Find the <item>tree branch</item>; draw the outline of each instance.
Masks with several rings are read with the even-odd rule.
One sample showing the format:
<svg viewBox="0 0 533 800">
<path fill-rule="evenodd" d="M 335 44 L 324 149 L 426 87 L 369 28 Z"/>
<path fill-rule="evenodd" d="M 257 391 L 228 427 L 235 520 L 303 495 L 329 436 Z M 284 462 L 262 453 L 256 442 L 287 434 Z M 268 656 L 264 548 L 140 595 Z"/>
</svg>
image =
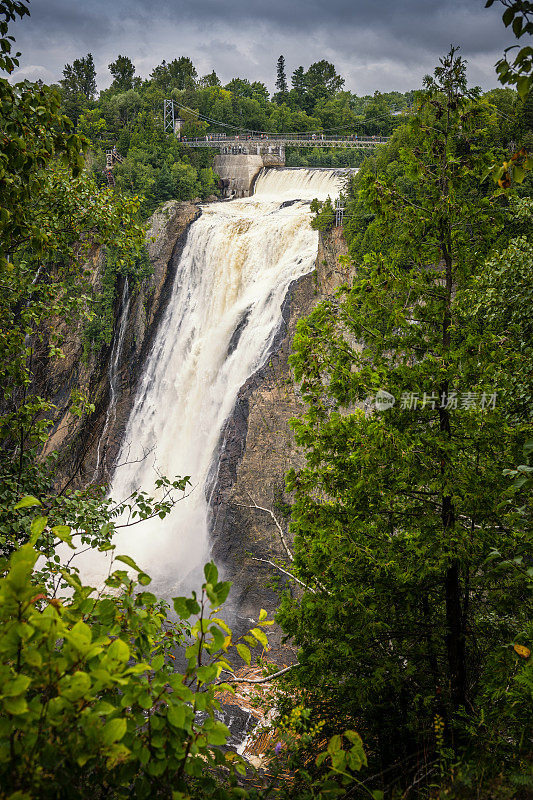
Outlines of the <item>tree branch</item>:
<svg viewBox="0 0 533 800">
<path fill-rule="evenodd" d="M 255 560 L 261 562 L 266 563 L 275 568 L 297 582 L 299 584 L 313 594 L 316 594 L 316 590 L 311 587 L 276 563 L 271 560 L 255 557 L 252 556 L 252 560 Z M 322 591 L 329 595 L 330 593 L 323 585 L 317 582 L 317 584 Z"/>
<path fill-rule="evenodd" d="M 270 515 L 279 533 L 281 541 L 287 555 L 291 562 L 294 562 L 294 557 L 288 546 L 281 526 L 274 513 L 269 509 L 260 506 L 251 499 L 252 505 L 250 505 L 239 503 L 235 503 L 236 506 L 252 509 L 260 510 Z"/>
<path fill-rule="evenodd" d="M 288 672 L 295 667 L 300 665 L 296 663 L 282 669 L 268 676 L 258 679 L 237 678 L 224 680 L 217 683 L 239 683 L 262 684 L 270 681 L 279 677 Z"/>
</svg>

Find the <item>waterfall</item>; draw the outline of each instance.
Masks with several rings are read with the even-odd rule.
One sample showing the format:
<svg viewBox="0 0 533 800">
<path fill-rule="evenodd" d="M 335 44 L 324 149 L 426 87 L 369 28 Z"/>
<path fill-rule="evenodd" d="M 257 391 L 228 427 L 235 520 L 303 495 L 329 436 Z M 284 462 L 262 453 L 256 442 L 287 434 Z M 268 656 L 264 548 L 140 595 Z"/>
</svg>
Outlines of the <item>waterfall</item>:
<svg viewBox="0 0 533 800">
<path fill-rule="evenodd" d="M 191 476 L 192 489 L 164 520 L 157 518 L 116 533 L 117 553 L 127 553 L 153 577 L 158 590 L 166 594 L 187 590 L 197 582 L 198 569 L 209 559 L 208 516 L 205 485 L 217 449 L 223 426 L 233 409 L 239 388 L 265 362 L 281 320 L 281 307 L 291 281 L 313 270 L 319 235 L 310 228 L 309 200 L 338 196 L 346 174 L 338 170 L 283 169 L 262 169 L 252 197 L 204 205 L 201 216 L 191 225 L 175 277 L 171 298 L 158 330 L 128 423 L 112 481 L 111 494 L 119 502 L 137 488 L 152 493 L 158 474 Z M 86 578 L 94 583 L 107 573 L 107 554 L 91 553 L 79 565 Z"/>
<path fill-rule="evenodd" d="M 100 466 L 102 453 L 105 453 L 110 425 L 114 423 L 116 415 L 116 409 L 118 394 L 118 367 L 122 353 L 124 338 L 127 326 L 130 302 L 128 279 L 126 276 L 124 284 L 120 308 L 120 313 L 117 331 L 114 337 L 110 360 L 108 373 L 109 385 L 109 399 L 104 426 L 98 443 L 95 468 L 93 475 L 93 482 L 98 476 Z"/>
</svg>

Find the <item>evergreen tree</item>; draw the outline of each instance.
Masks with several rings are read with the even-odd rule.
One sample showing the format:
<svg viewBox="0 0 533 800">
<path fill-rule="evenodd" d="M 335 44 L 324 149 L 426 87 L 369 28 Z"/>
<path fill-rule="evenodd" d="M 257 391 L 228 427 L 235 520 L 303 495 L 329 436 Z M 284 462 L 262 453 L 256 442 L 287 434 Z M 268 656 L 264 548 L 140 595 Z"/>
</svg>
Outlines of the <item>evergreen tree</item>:
<svg viewBox="0 0 533 800">
<path fill-rule="evenodd" d="M 277 62 L 277 77 L 275 86 L 278 91 L 278 94 L 281 99 L 288 94 L 288 87 L 285 70 L 285 59 L 283 55 L 280 55 Z"/>
<path fill-rule="evenodd" d="M 304 71 L 303 66 L 299 66 L 293 73 L 291 79 L 292 87 L 298 99 L 302 102 L 305 96 L 306 90 L 305 72 Z"/>
<path fill-rule="evenodd" d="M 526 552 L 531 507 L 516 497 L 504 470 L 521 459 L 520 450 L 531 427 L 526 412 L 506 400 L 500 358 L 516 364 L 522 358 L 505 327 L 488 331 L 486 314 L 473 317 L 472 290 L 502 223 L 501 209 L 480 191 L 480 179 L 492 159 L 483 134 L 491 119 L 486 107 L 466 90 L 465 65 L 452 49 L 427 83 L 421 106 L 394 146 L 397 164 L 362 181 L 376 249 L 360 255 L 353 287 L 342 298 L 325 301 L 298 327 L 293 365 L 309 410 L 294 424 L 297 442 L 306 450 L 306 466 L 288 475 L 288 489 L 294 493 L 295 574 L 307 587 L 300 601 L 286 595 L 279 619 L 300 647 L 298 680 L 334 726 L 343 718 L 357 720 L 377 766 L 394 782 L 395 764 L 402 765 L 396 776 L 406 790 L 410 767 L 425 751 L 428 761 L 465 758 L 468 740 L 488 773 L 523 757 L 528 723 L 506 706 L 505 723 L 485 729 L 490 665 L 499 658 L 497 687 L 492 684 L 490 697 L 503 698 L 507 684 L 520 698 L 520 680 L 527 693 L 527 679 L 512 641 L 527 644 L 527 580 L 517 572 L 498 581 L 493 559 L 513 559 Z"/>
</svg>

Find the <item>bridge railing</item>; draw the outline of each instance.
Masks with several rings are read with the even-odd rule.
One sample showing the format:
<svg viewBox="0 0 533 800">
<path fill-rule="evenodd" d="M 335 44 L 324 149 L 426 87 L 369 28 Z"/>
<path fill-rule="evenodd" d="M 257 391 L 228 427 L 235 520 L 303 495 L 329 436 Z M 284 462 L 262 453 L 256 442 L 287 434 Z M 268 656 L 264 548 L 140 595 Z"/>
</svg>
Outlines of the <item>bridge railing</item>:
<svg viewBox="0 0 533 800">
<path fill-rule="evenodd" d="M 379 136 L 360 136 L 356 134 L 344 137 L 315 134 L 310 135 L 302 134 L 270 134 L 264 134 L 228 136 L 224 134 L 208 134 L 202 137 L 195 138 L 183 136 L 179 139 L 187 145 L 200 147 L 239 146 L 253 145 L 266 146 L 270 144 L 287 145 L 302 143 L 319 146 L 324 146 L 328 144 L 341 145 L 352 145 L 356 144 L 367 145 L 372 145 L 389 142 L 389 137 Z"/>
</svg>

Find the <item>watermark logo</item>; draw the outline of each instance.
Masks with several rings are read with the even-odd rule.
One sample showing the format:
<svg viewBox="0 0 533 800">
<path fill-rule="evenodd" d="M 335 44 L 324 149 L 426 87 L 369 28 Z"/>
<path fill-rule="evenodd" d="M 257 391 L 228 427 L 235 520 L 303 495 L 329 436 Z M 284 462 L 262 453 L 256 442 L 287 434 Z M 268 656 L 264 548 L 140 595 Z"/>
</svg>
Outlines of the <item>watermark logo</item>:
<svg viewBox="0 0 533 800">
<path fill-rule="evenodd" d="M 374 401 L 375 406 L 377 410 L 382 411 L 386 410 L 390 408 L 395 404 L 396 400 L 394 396 L 388 392 L 380 388 L 376 394 Z"/>
<path fill-rule="evenodd" d="M 497 401 L 497 393 L 489 390 L 476 392 L 470 391 L 450 391 L 447 395 L 434 392 L 402 392 L 399 398 L 399 410 L 423 410 L 427 409 L 434 410 L 439 409 L 454 410 L 459 409 L 466 410 L 481 409 L 479 410 L 495 409 Z M 379 389 L 375 396 L 368 397 L 365 402 L 366 409 L 373 408 L 378 411 L 386 411 L 395 405 L 397 399 L 393 394 L 383 389 Z"/>
</svg>

